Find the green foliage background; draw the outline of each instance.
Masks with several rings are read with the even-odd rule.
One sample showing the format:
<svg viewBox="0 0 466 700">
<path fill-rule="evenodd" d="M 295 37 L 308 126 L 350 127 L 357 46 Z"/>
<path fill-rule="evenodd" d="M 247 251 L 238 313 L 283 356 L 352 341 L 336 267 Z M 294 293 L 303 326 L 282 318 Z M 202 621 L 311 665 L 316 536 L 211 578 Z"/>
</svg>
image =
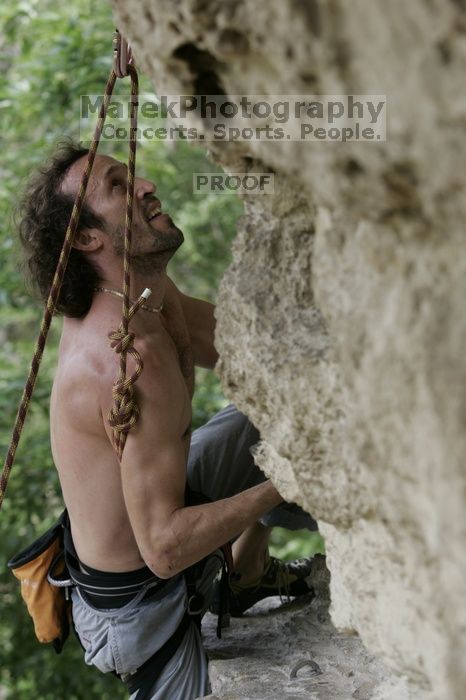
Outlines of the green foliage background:
<svg viewBox="0 0 466 700">
<path fill-rule="evenodd" d="M 5 455 L 41 317 L 41 304 L 26 290 L 21 272 L 14 213 L 19 194 L 29 173 L 52 151 L 55 143 L 64 135 L 79 139 L 79 95 L 101 94 L 111 65 L 113 21 L 108 6 L 86 0 L 60 4 L 55 0 L 4 0 L 0 7 L 0 132 L 2 141 L 0 173 L 0 448 Z M 48 432 L 48 402 L 60 330 L 60 319 L 56 319 L 49 339 L 33 401 L 0 519 L 0 697 L 18 700 L 115 700 L 126 696 L 115 678 L 103 676 L 83 663 L 81 650 L 73 637 L 61 656 L 36 642 L 29 618 L 19 596 L 19 587 L 6 568 L 6 561 L 51 524 L 63 507 L 56 473 L 52 462 Z M 197 196 L 192 193 L 192 172 L 215 171 L 201 150 L 181 141 L 169 144 L 160 141 L 139 146 L 136 169 L 157 184 L 159 196 L 185 234 L 186 241 L 171 264 L 170 273 L 184 292 L 214 302 L 219 279 L 228 264 L 236 221 L 242 210 L 241 203 L 233 197 Z M 226 403 L 214 373 L 199 369 L 194 404 L 194 428 L 201 424 Z M 274 554 L 290 558 L 322 547 L 320 539 L 307 533 L 289 533 L 276 529 L 273 542 Z M 122 159 L 126 157 L 125 144 L 102 144 L 101 151 Z M 153 86 L 141 75 L 141 92 L 153 92 Z M 117 91 L 126 94 L 129 90 L 127 80 L 117 83 Z"/>
</svg>

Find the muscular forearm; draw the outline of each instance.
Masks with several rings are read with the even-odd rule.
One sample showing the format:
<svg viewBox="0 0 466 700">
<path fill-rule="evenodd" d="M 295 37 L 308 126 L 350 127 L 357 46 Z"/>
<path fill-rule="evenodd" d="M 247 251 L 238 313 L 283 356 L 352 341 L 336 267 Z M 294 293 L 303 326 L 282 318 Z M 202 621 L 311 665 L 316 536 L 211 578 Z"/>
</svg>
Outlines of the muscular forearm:
<svg viewBox="0 0 466 700">
<path fill-rule="evenodd" d="M 281 497 L 271 483 L 267 481 L 232 497 L 215 502 L 201 505 L 181 508 L 173 512 L 165 531 L 163 548 L 154 564 L 154 571 L 165 578 L 175 575 L 229 541 L 255 522 L 265 513 L 283 501 Z"/>
</svg>

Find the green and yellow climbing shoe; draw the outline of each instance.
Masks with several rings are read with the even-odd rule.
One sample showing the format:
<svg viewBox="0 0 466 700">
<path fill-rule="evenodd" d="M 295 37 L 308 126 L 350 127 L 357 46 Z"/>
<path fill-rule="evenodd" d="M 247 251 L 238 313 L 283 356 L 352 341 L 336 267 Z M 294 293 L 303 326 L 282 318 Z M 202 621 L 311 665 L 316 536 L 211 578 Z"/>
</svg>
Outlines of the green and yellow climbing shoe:
<svg viewBox="0 0 466 700">
<path fill-rule="evenodd" d="M 314 557 L 307 557 L 287 562 L 271 557 L 261 577 L 246 586 L 241 586 L 241 578 L 235 580 L 235 576 L 231 576 L 228 592 L 228 611 L 232 617 L 239 617 L 257 602 L 267 597 L 276 596 L 287 599 L 308 594 L 315 594 L 311 582 L 311 572 L 313 567 Z M 220 588 L 216 582 L 210 611 L 217 615 L 220 607 Z"/>
</svg>

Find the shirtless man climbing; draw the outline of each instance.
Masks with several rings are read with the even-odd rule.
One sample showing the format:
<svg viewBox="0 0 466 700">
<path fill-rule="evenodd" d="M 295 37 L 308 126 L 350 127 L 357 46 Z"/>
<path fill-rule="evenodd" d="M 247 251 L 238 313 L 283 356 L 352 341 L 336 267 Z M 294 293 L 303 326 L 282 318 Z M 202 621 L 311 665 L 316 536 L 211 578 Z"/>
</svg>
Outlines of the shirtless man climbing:
<svg viewBox="0 0 466 700">
<path fill-rule="evenodd" d="M 124 219 L 126 204 L 126 166 L 106 155 L 97 155 L 59 304 L 64 320 L 50 410 L 52 449 L 70 519 L 69 562 L 77 584 L 72 591 L 74 625 L 85 651 L 85 661 L 105 672 L 116 672 L 127 685 L 132 698 L 191 700 L 209 693 L 207 666 L 199 629 L 185 612 L 202 613 L 219 599 L 218 572 L 223 563 L 222 545 L 233 540 L 234 575 L 227 591 L 232 615 L 240 615 L 260 598 L 287 590 L 292 596 L 309 592 L 310 558 L 286 564 L 269 557 L 267 544 L 272 525 L 315 528 L 315 522 L 296 507 L 284 504 L 280 494 L 254 465 L 249 449 L 260 437 L 247 418 L 230 405 L 191 435 L 194 366 L 213 369 L 216 362 L 214 305 L 184 295 L 167 275 L 167 264 L 185 238 L 157 198 L 155 185 L 139 176 L 135 180 L 131 267 L 131 297 L 135 300 L 147 286 L 153 293 L 129 324 L 145 367 L 135 389 L 141 416 L 129 434 L 120 464 L 114 450 L 108 417 L 112 404 L 112 387 L 118 372 L 119 357 L 109 346 L 108 333 L 120 326 Z M 25 196 L 20 231 L 32 278 L 45 299 L 48 293 L 67 223 L 85 164 L 87 151 L 65 143 L 31 182 Z M 184 572 L 197 563 L 195 584 L 197 609 L 193 611 Z M 128 357 L 129 373 L 134 362 Z"/>
</svg>

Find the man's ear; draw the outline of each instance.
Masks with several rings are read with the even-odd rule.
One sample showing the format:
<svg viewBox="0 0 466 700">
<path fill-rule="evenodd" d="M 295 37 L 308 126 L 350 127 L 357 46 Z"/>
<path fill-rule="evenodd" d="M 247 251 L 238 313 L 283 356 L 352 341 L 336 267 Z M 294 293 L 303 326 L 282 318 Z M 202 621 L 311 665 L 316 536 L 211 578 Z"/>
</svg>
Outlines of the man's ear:
<svg viewBox="0 0 466 700">
<path fill-rule="evenodd" d="M 73 245 L 74 248 L 85 252 L 92 252 L 97 250 L 102 247 L 101 232 L 97 229 L 81 229 L 76 235 Z"/>
</svg>

